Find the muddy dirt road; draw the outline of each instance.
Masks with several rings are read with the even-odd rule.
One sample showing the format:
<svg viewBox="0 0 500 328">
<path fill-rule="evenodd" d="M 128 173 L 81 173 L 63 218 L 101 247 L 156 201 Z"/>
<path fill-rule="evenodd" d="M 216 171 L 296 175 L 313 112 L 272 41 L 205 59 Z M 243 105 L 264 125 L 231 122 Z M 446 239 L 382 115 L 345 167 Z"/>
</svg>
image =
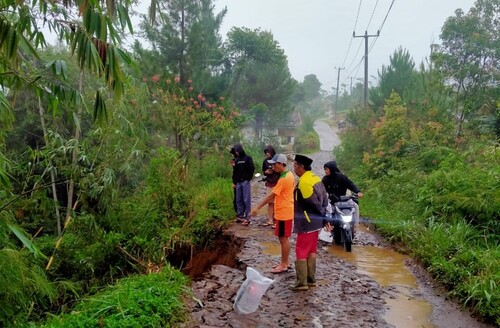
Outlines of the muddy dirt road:
<svg viewBox="0 0 500 328">
<path fill-rule="evenodd" d="M 235 223 L 225 232 L 224 253 L 236 255 L 235 266 L 213 265 L 210 271 L 205 273 L 200 280 L 193 281 L 192 286 L 196 299 L 192 301 L 191 318 L 183 327 L 401 327 L 452 328 L 491 327 L 477 321 L 451 301 L 447 300 L 436 291 L 432 282 L 421 268 L 408 259 L 386 247 L 381 239 L 366 225 L 359 228 L 355 237 L 352 255 L 347 254 L 339 247 L 320 241 L 318 247 L 317 275 L 318 286 L 307 291 L 295 292 L 287 288 L 295 281 L 295 273 L 293 268 L 282 274 L 273 274 L 269 271 L 280 261 L 279 244 L 270 227 L 261 225 L 267 221 L 264 207 L 249 227 Z M 239 315 L 233 311 L 233 303 L 238 289 L 245 280 L 245 269 L 248 265 L 274 281 L 263 297 L 257 311 L 248 315 Z M 331 159 L 331 150 L 313 153 L 313 171 L 321 177 L 323 176 L 322 164 Z M 265 196 L 265 186 L 254 180 L 252 194 L 254 205 Z M 291 237 L 291 264 L 295 258 L 295 237 Z M 401 268 L 392 269 L 393 259 L 401 261 Z M 375 271 L 369 269 L 381 264 Z M 390 275 L 393 280 L 385 281 Z M 404 283 L 412 279 L 410 284 Z M 383 255 L 377 259 L 377 254 Z M 397 274 L 392 274 L 395 269 Z"/>
</svg>

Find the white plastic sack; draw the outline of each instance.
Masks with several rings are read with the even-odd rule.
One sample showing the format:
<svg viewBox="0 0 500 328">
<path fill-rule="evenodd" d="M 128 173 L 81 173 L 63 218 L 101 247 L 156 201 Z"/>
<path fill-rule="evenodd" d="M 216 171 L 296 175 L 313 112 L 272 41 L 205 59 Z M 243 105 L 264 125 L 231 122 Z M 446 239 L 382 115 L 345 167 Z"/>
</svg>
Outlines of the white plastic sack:
<svg viewBox="0 0 500 328">
<path fill-rule="evenodd" d="M 323 241 L 328 243 L 332 243 L 333 240 L 332 233 L 325 230 L 326 229 L 321 229 L 319 235 L 319 239 Z"/>
<path fill-rule="evenodd" d="M 256 270 L 250 267 L 247 267 L 246 272 L 246 279 L 240 287 L 238 291 L 234 302 L 233 309 L 239 314 L 249 314 L 255 312 L 260 304 L 260 301 L 265 292 L 274 281 L 273 280 L 262 275 Z"/>
</svg>

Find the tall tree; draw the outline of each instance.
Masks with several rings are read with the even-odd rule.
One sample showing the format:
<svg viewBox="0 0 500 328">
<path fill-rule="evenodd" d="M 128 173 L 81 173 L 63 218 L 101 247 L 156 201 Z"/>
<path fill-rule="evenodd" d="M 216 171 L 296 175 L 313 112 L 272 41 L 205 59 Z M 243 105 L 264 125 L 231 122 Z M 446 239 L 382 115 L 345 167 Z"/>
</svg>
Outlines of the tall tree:
<svg viewBox="0 0 500 328">
<path fill-rule="evenodd" d="M 320 82 L 315 74 L 309 74 L 304 77 L 304 82 L 300 83 L 300 87 L 302 87 L 304 91 L 304 96 L 306 101 L 309 101 L 314 99 L 320 96 L 320 92 L 322 84 Z"/>
<path fill-rule="evenodd" d="M 219 30 L 227 11 L 226 8 L 216 14 L 213 0 L 178 0 L 170 1 L 162 0 L 157 3 L 159 19 L 151 26 L 149 19 L 144 18 L 141 26 L 145 37 L 152 46 L 152 51 L 145 50 L 138 41 L 133 47 L 141 62 L 145 62 L 146 66 L 142 73 L 146 76 L 157 74 L 169 76 L 177 75 L 184 86 L 189 79 L 194 89 L 212 98 L 216 98 L 227 86 L 227 71 L 222 50 L 222 42 Z"/>
<path fill-rule="evenodd" d="M 374 103 L 374 108 L 382 108 L 384 104 L 385 100 L 389 98 L 392 92 L 397 92 L 404 101 L 408 92 L 414 87 L 415 82 L 416 72 L 414 69 L 415 64 L 408 51 L 401 48 L 401 47 L 390 56 L 390 64 L 387 66 L 384 65 L 378 73 L 379 77 L 379 84 L 377 87 L 370 89 L 370 98 Z"/>
<path fill-rule="evenodd" d="M 191 72 L 190 77 L 193 82 L 194 89 L 208 97 L 216 100 L 223 92 L 227 90 L 229 79 L 229 74 L 228 63 L 224 54 L 222 46 L 222 39 L 220 35 L 220 27 L 227 12 L 226 8 L 214 15 L 215 7 L 212 0 L 200 0 L 200 6 L 199 17 L 193 26 L 189 36 L 190 40 L 190 47 L 187 54 L 189 67 Z"/>
<path fill-rule="evenodd" d="M 273 121 L 284 120 L 291 109 L 289 102 L 294 90 L 296 83 L 290 74 L 286 55 L 270 32 L 245 28 L 235 28 L 228 33 L 227 48 L 232 65 L 232 78 L 230 86 L 232 99 L 236 105 L 248 114 L 252 115 L 254 119 L 254 126 L 257 139 L 262 135 L 262 129 L 265 119 L 268 124 Z M 252 112 L 252 108 L 259 108 Z"/>
<path fill-rule="evenodd" d="M 438 71 L 442 74 L 443 79 L 450 89 L 456 100 L 455 113 L 457 120 L 457 135 L 461 134 L 464 122 L 480 115 L 486 115 L 493 116 L 498 109 L 496 102 L 500 93 L 500 32 L 500 2 L 496 0 L 478 0 L 466 15 L 461 9 L 457 9 L 454 16 L 448 18 L 443 27 L 440 36 L 442 43 L 432 55 L 433 63 Z"/>
<path fill-rule="evenodd" d="M 199 8 L 197 0 L 161 0 L 157 2 L 159 10 L 158 12 L 159 18 L 152 26 L 146 18 L 141 24 L 146 38 L 150 42 L 158 57 L 156 59 L 160 64 L 166 70 L 168 75 L 179 75 L 182 82 L 187 80 L 186 54 L 189 48 L 189 35 L 192 27 L 199 15 Z"/>
</svg>

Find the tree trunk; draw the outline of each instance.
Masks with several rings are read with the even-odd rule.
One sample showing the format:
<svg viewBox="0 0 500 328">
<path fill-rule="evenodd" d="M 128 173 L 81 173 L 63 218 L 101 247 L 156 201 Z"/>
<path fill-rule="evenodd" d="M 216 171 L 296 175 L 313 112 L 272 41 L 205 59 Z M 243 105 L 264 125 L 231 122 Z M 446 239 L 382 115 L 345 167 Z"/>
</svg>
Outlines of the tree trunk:
<svg viewBox="0 0 500 328">
<path fill-rule="evenodd" d="M 66 222 L 70 216 L 73 209 L 74 181 L 73 177 L 71 177 L 69 182 L 68 191 L 68 197 L 66 213 Z M 72 155 L 72 166 L 76 167 L 78 159 L 78 153 L 80 133 L 80 125 L 75 123 L 75 128 L 74 137 L 75 143 Z M 80 93 L 83 93 L 83 86 L 84 74 L 83 69 L 80 73 L 79 85 L 79 89 Z M 77 109 L 77 119 L 80 121 L 82 110 L 82 104 Z"/>
<path fill-rule="evenodd" d="M 55 209 L 56 214 L 56 218 L 57 232 L 60 237 L 61 233 L 61 221 L 59 208 L 59 204 L 57 195 L 55 174 L 53 168 L 50 171 L 51 182 L 51 186 L 52 190 Z M 40 97 L 38 97 L 38 102 L 40 119 L 44 138 L 46 147 L 50 144 L 47 136 L 47 131 L 46 124 L 44 118 L 44 109 L 41 103 Z M 50 167 L 52 168 L 52 162 L 50 158 L 48 159 Z"/>
</svg>

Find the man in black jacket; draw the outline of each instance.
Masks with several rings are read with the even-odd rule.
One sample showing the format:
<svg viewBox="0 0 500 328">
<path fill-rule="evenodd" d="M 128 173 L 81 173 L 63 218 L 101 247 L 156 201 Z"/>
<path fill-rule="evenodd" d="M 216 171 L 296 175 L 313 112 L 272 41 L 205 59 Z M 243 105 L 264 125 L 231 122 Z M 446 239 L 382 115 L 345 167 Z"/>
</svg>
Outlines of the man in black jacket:
<svg viewBox="0 0 500 328">
<path fill-rule="evenodd" d="M 244 225 L 249 225 L 251 219 L 250 215 L 251 207 L 251 187 L 250 182 L 253 177 L 255 168 L 252 157 L 246 154 L 242 145 L 238 143 L 233 146 L 230 153 L 235 155 L 233 167 L 233 176 L 232 174 L 233 187 L 235 190 L 235 197 L 237 221 L 241 222 Z"/>
<path fill-rule="evenodd" d="M 316 280 L 315 276 L 316 270 L 317 245 L 318 241 L 319 231 L 322 227 L 328 204 L 328 196 L 321 179 L 311 171 L 312 159 L 306 156 L 297 154 L 294 161 L 294 170 L 299 179 L 294 191 L 294 225 L 293 232 L 297 233 L 296 246 L 296 262 L 295 260 L 296 282 L 289 288 L 295 291 L 308 290 L 310 286 L 316 286 Z"/>
</svg>

